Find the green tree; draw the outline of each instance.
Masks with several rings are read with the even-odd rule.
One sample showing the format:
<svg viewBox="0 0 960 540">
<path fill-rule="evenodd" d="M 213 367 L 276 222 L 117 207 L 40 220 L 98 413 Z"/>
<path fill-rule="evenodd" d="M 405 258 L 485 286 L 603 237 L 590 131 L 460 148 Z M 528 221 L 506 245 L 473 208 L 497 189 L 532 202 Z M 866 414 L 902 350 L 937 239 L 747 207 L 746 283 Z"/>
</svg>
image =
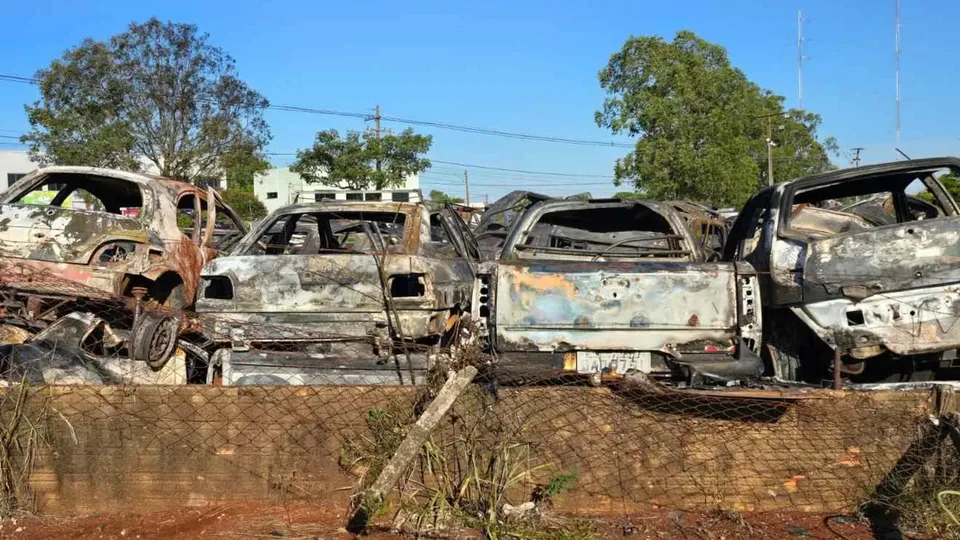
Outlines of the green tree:
<svg viewBox="0 0 960 540">
<path fill-rule="evenodd" d="M 645 194 L 631 191 L 622 191 L 614 194 L 613 197 L 615 198 L 627 200 L 643 200 L 648 198 Z"/>
<path fill-rule="evenodd" d="M 611 57 L 607 66 L 599 72 L 600 85 L 608 93 L 601 110 L 594 113 L 598 126 L 638 138 L 634 150 L 615 163 L 615 185 L 632 184 L 636 190 L 653 199 L 690 199 L 710 202 L 717 205 L 739 205 L 766 181 L 766 138 L 768 121 L 774 138 L 775 179 L 780 180 L 831 168 L 827 151 L 835 149 L 836 143 L 831 139 L 822 144 L 815 138 L 821 117 L 801 111 L 783 111 L 783 98 L 760 88 L 730 63 L 724 48 L 701 39 L 690 31 L 680 31 L 670 44 L 660 37 L 632 37 Z"/>
<path fill-rule="evenodd" d="M 432 190 L 429 192 L 427 204 L 435 208 L 441 208 L 448 204 L 462 204 L 465 199 L 451 196 L 439 190 Z"/>
<path fill-rule="evenodd" d="M 263 203 L 250 191 L 240 188 L 227 188 L 221 195 L 225 203 L 231 207 L 236 212 L 238 216 L 247 221 L 252 221 L 263 218 L 267 215 L 267 211 Z"/>
<path fill-rule="evenodd" d="M 428 135 L 417 135 L 409 128 L 399 134 L 388 133 L 377 138 L 371 131 L 363 132 L 349 131 L 342 138 L 336 130 L 319 131 L 312 148 L 297 151 L 297 158 L 290 170 L 299 174 L 305 181 L 352 190 L 383 189 L 403 186 L 408 176 L 419 173 L 430 167 L 430 161 L 421 156 L 429 151 L 433 138 Z"/>
<path fill-rule="evenodd" d="M 246 178 L 249 170 L 265 163 L 262 152 L 271 137 L 262 113 L 269 102 L 237 77 L 234 60 L 221 49 L 210 44 L 208 35 L 199 33 L 195 25 L 165 23 L 153 18 L 142 24 L 132 23 L 127 30 L 104 42 L 87 39 L 36 73 L 41 98 L 25 108 L 32 128 L 21 140 L 29 144 L 32 158 L 42 163 L 102 166 L 138 171 L 144 158 L 156 166 L 161 175 L 185 180 L 234 175 Z"/>
<path fill-rule="evenodd" d="M 960 202 L 960 178 L 951 173 L 938 177 L 939 181 L 954 200 Z M 929 190 L 923 189 L 922 191 L 916 194 L 917 197 L 930 203 L 934 203 L 935 199 L 933 195 Z"/>
</svg>

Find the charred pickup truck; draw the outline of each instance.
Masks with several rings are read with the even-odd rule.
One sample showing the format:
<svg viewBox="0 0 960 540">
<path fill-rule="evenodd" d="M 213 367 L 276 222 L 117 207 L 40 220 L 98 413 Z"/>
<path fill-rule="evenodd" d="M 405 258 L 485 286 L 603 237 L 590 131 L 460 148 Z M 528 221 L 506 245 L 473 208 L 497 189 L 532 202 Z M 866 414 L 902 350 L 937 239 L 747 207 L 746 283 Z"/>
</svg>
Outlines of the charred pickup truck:
<svg viewBox="0 0 960 540">
<path fill-rule="evenodd" d="M 745 205 L 731 231 L 723 260 L 748 262 L 757 270 L 763 295 L 764 339 L 771 373 L 782 380 L 815 382 L 830 374 L 839 351 L 841 371 L 852 379 L 870 381 L 933 375 L 941 364 L 950 365 L 960 344 L 960 225 L 958 207 L 938 179 L 945 174 L 960 175 L 960 158 L 931 158 L 839 170 L 783 183 L 762 190 Z"/>
<path fill-rule="evenodd" d="M 130 357 L 157 365 L 165 361 L 174 347 L 179 321 L 177 317 L 141 313 L 141 308 L 164 307 L 176 312 L 193 303 L 201 266 L 242 237 L 246 227 L 212 189 L 206 191 L 187 183 L 144 174 L 85 167 L 49 167 L 27 175 L 0 196 L 0 293 L 3 319 L 28 333 L 42 330 L 61 317 L 72 312 L 95 312 L 108 326 L 100 346 L 127 349 Z"/>
<path fill-rule="evenodd" d="M 408 384 L 421 382 L 434 347 L 453 341 L 462 313 L 469 313 L 475 273 L 473 265 L 481 254 L 465 225 L 450 208 L 432 215 L 422 204 L 378 202 L 330 202 L 286 206 L 272 213 L 227 256 L 209 263 L 202 272 L 202 288 L 196 307 L 213 347 L 211 382 L 219 374 L 224 385 L 265 384 L 377 383 Z"/>
<path fill-rule="evenodd" d="M 738 262 L 708 262 L 712 252 L 687 227 L 686 218 L 670 205 L 651 201 L 593 200 L 588 201 L 552 199 L 534 204 L 517 220 L 504 241 L 499 259 L 482 264 L 474 304 L 476 320 L 486 327 L 491 349 L 498 358 L 494 368 L 501 380 L 577 374 L 597 383 L 635 371 L 658 377 L 686 380 L 735 380 L 760 377 L 764 367 L 758 354 L 762 330 L 758 278 L 749 264 Z"/>
</svg>

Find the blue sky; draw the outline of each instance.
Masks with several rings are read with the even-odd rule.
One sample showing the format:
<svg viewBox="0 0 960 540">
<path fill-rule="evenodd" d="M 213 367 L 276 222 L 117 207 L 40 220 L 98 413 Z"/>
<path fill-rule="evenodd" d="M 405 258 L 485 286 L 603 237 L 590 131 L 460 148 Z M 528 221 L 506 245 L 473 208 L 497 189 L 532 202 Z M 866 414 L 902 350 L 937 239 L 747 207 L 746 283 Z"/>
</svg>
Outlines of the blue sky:
<svg viewBox="0 0 960 540">
<path fill-rule="evenodd" d="M 750 1 L 471 2 L 365 2 L 129 1 L 68 2 L 38 0 L 8 3 L 3 10 L 8 32 L 0 62 L 0 73 L 28 76 L 86 36 L 103 39 L 151 16 L 196 24 L 236 58 L 239 74 L 274 103 L 354 111 L 372 110 L 377 103 L 386 115 L 573 138 L 615 140 L 592 121 L 604 97 L 595 74 L 630 35 L 672 35 L 686 28 L 727 48 L 733 63 L 758 84 L 788 98 L 788 106 L 797 105 L 796 20 L 798 7 L 806 14 L 805 35 L 804 106 L 823 115 L 822 134 L 836 136 L 843 149 L 864 146 L 863 163 L 894 160 L 894 0 Z M 960 27 L 960 2 L 953 0 L 902 0 L 902 130 L 900 147 L 913 157 L 960 153 L 960 114 L 954 89 L 960 88 L 960 43 L 949 29 Z M 417 127 L 418 131 L 434 135 L 433 159 L 499 167 L 596 175 L 612 175 L 613 162 L 628 149 L 580 146 L 516 140 Z M 471 169 L 471 196 L 492 199 L 522 185 L 557 194 L 587 191 L 606 196 L 616 190 L 602 178 L 548 178 Z M 287 153 L 309 145 L 317 129 L 363 129 L 363 122 L 354 119 L 271 111 L 267 113 L 274 137 L 270 151 Z M 22 132 L 28 127 L 22 105 L 37 98 L 34 87 L 0 81 L 0 136 Z M 438 164 L 422 177 L 422 187 L 459 193 L 463 168 Z M 286 164 L 289 158 L 276 157 L 275 164 Z"/>
</svg>

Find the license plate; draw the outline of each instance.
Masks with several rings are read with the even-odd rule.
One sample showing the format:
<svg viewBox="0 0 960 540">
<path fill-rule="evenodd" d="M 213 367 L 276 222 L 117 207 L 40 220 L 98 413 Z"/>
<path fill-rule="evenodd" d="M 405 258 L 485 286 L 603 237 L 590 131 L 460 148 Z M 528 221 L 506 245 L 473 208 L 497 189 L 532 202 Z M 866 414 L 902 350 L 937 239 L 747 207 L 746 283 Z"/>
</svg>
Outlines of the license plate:
<svg viewBox="0 0 960 540">
<path fill-rule="evenodd" d="M 651 352 L 603 352 L 577 351 L 576 356 L 577 372 L 582 374 L 601 373 L 616 373 L 623 374 L 632 369 L 647 373 L 652 369 Z"/>
</svg>

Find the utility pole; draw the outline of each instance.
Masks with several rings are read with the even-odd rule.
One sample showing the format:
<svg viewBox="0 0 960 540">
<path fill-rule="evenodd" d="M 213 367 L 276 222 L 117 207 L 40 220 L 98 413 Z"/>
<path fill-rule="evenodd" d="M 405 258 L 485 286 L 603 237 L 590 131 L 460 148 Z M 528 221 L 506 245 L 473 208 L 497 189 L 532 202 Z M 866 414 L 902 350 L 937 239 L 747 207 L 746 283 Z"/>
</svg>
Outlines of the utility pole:
<svg viewBox="0 0 960 540">
<path fill-rule="evenodd" d="M 861 161 L 860 154 L 865 148 L 861 147 L 857 147 L 852 149 L 854 156 L 851 161 L 854 167 L 859 167 Z"/>
<path fill-rule="evenodd" d="M 768 185 L 770 186 L 774 185 L 773 160 L 773 147 L 776 146 L 772 139 L 772 124 L 768 118 L 767 127 L 767 137 L 766 142 L 767 146 L 768 170 Z"/>
<path fill-rule="evenodd" d="M 464 174 L 465 196 L 465 203 L 468 207 L 470 204 L 469 183 L 468 172 L 467 170 L 464 170 Z"/>
<path fill-rule="evenodd" d="M 381 137 L 381 110 L 379 105 L 376 105 L 375 109 L 375 113 L 373 118 L 375 122 L 375 136 L 378 142 Z M 377 172 L 380 172 L 382 166 L 381 159 L 378 158 L 376 161 L 376 168 Z M 378 144 L 379 147 L 379 141 Z"/>
<path fill-rule="evenodd" d="M 803 110 L 803 53 L 802 51 L 803 35 L 802 25 L 803 21 L 802 9 L 798 9 L 797 24 L 797 57 L 798 79 L 798 103 L 799 109 Z"/>
<path fill-rule="evenodd" d="M 900 59 L 901 55 L 900 44 L 900 0 L 895 0 L 895 36 L 896 42 L 895 47 L 896 69 L 896 142 L 899 147 L 900 139 L 901 124 L 900 115 Z"/>
</svg>

